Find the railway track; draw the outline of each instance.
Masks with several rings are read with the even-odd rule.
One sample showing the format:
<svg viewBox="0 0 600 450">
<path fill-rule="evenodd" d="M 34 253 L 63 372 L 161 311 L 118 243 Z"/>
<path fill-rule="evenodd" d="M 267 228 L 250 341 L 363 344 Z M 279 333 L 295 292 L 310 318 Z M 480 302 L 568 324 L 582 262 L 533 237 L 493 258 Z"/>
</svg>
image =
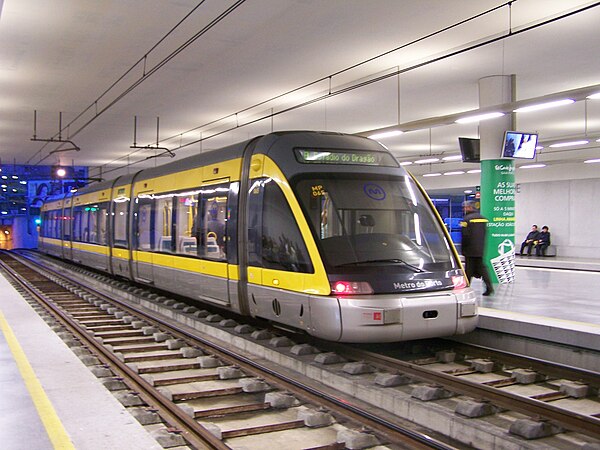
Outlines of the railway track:
<svg viewBox="0 0 600 450">
<path fill-rule="evenodd" d="M 382 448 L 453 448 L 424 434 L 380 417 L 349 402 L 295 380 L 229 348 L 199 337 L 186 326 L 158 318 L 135 306 L 130 306 L 57 273 L 39 267 L 13 254 L 1 253 L 0 262 L 3 270 L 27 297 L 40 303 L 69 333 L 62 336 L 90 352 L 88 358 L 96 358 L 101 371 L 105 365 L 105 386 L 117 390 L 128 389 L 122 395 L 127 403 L 141 407 L 143 420 L 153 417 L 165 423 L 166 446 L 185 445 L 191 448 L 301 448 L 305 449 Z"/>
<path fill-rule="evenodd" d="M 562 432 L 576 432 L 596 440 L 600 440 L 600 400 L 598 396 L 600 385 L 600 374 L 471 345 L 451 343 L 446 349 L 437 351 L 433 356 L 416 358 L 406 361 L 379 353 L 355 348 L 350 351 L 342 346 L 331 346 L 341 357 L 359 359 L 358 369 L 364 373 L 382 371 L 396 373 L 378 378 L 375 382 L 388 387 L 419 384 L 418 388 L 412 388 L 411 395 L 425 401 L 438 400 L 446 398 L 458 398 L 455 411 L 463 416 L 471 418 L 488 416 L 503 410 L 508 410 L 526 416 L 510 424 L 510 432 L 527 439 L 543 438 Z"/>
<path fill-rule="evenodd" d="M 245 359 L 270 360 L 289 367 L 287 373 L 291 379 L 310 379 L 330 388 L 333 397 L 359 404 L 376 406 L 387 411 L 386 422 L 397 423 L 407 418 L 464 444 L 478 448 L 577 448 L 596 449 L 600 443 L 600 404 L 598 400 L 599 377 L 597 373 L 579 370 L 456 343 L 440 348 L 436 347 L 431 355 L 414 357 L 404 362 L 390 351 L 388 356 L 347 346 L 314 341 L 297 345 L 289 337 L 275 336 L 272 330 L 255 330 L 248 324 L 238 324 L 229 319 L 146 292 L 142 289 L 96 275 L 91 278 L 84 272 L 80 278 L 91 280 L 100 285 L 114 284 L 129 291 L 130 300 L 173 319 L 177 323 L 186 323 L 203 334 L 212 334 L 254 355 Z M 207 399 L 187 399 L 188 391 L 178 391 L 178 380 L 168 375 L 156 375 L 147 369 L 157 363 L 127 360 L 127 364 L 136 368 L 148 380 L 177 402 L 194 408 Z M 220 431 L 227 430 L 221 426 L 227 419 L 217 419 L 198 413 L 197 420 L 217 425 Z M 378 437 L 380 443 L 390 444 L 395 441 L 373 426 L 372 435 Z M 276 386 L 276 382 L 268 381 L 266 375 L 254 375 L 244 370 L 246 380 L 259 377 L 270 386 Z M 302 399 L 302 406 L 318 408 L 320 404 L 318 399 Z M 292 392 L 289 388 L 269 388 L 267 393 L 259 393 L 257 397 L 273 392 Z M 261 408 L 258 402 L 249 408 Z M 229 437 L 227 442 L 242 438 Z M 223 365 L 212 370 L 225 370 Z M 328 405 L 320 407 L 333 411 Z"/>
</svg>

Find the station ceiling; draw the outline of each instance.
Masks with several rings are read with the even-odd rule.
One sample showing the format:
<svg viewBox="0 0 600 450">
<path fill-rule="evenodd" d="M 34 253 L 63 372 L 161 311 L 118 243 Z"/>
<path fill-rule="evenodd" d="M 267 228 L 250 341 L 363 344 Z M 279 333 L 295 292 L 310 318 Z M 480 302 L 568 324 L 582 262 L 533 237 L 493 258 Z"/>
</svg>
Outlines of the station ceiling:
<svg viewBox="0 0 600 450">
<path fill-rule="evenodd" d="M 519 0 L 508 2 L 485 0 L 236 0 L 116 0 L 0 0 L 0 156 L 2 164 L 60 164 L 92 167 L 90 173 L 107 177 L 171 161 L 170 153 L 179 158 L 277 130 L 314 129 L 367 134 L 397 126 L 406 133 L 382 140 L 400 161 L 413 161 L 431 155 L 441 158 L 459 154 L 458 136 L 478 137 L 478 123 L 456 124 L 453 120 L 479 111 L 478 84 L 482 77 L 514 74 L 517 103 L 532 104 L 544 100 L 578 96 L 575 103 L 547 110 L 516 114 L 515 129 L 539 133 L 543 148 L 537 158 L 551 165 L 600 158 L 600 101 L 586 98 L 600 89 L 600 3 L 565 0 Z M 558 148 L 549 147 L 550 143 L 586 139 L 588 144 Z M 415 166 L 413 172 L 431 170 Z M 462 167 L 460 161 L 446 167 Z"/>
</svg>

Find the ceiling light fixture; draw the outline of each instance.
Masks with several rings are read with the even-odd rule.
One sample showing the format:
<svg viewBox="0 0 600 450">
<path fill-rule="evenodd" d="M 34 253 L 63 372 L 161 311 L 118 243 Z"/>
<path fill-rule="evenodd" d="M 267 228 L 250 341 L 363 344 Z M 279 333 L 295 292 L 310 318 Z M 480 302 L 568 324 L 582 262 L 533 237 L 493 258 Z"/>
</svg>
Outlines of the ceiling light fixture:
<svg viewBox="0 0 600 450">
<path fill-rule="evenodd" d="M 442 158 L 442 160 L 447 161 L 451 161 L 462 160 L 462 155 L 449 155 L 451 156 L 446 156 Z"/>
<path fill-rule="evenodd" d="M 423 177 L 435 177 L 443 175 L 440 173 L 426 173 L 428 174 L 424 174 Z"/>
<path fill-rule="evenodd" d="M 442 175 L 450 175 L 448 176 L 455 175 L 460 175 L 466 173 L 463 171 L 449 171 L 451 172 L 446 172 Z"/>
<path fill-rule="evenodd" d="M 463 124 L 477 122 L 491 119 L 501 117 L 505 115 L 505 113 L 499 112 L 493 112 L 491 113 L 481 114 L 479 115 L 469 116 L 457 119 L 454 123 Z"/>
<path fill-rule="evenodd" d="M 584 163 L 600 163 L 600 159 L 588 159 L 590 160 L 585 160 Z"/>
<path fill-rule="evenodd" d="M 577 141 L 573 141 L 557 143 L 550 145 L 549 147 L 553 148 L 557 148 L 573 146 L 584 145 L 588 144 L 590 142 L 587 140 L 581 140 Z"/>
<path fill-rule="evenodd" d="M 525 169 L 542 168 L 547 166 L 544 164 L 530 164 L 528 165 L 524 165 L 519 167 L 519 169 Z"/>
<path fill-rule="evenodd" d="M 514 110 L 517 113 L 534 111 L 551 108 L 569 104 L 576 102 L 572 99 L 563 99 L 561 100 L 554 101 L 522 107 Z"/>
<path fill-rule="evenodd" d="M 474 191 L 470 190 L 464 190 L 464 193 L 466 194 L 470 194 Z"/>
<path fill-rule="evenodd" d="M 401 167 L 402 166 L 406 166 L 411 165 L 414 163 L 411 161 L 404 161 L 399 163 Z"/>
<path fill-rule="evenodd" d="M 429 159 L 424 159 L 415 161 L 416 164 L 424 164 L 438 162 L 439 160 L 439 158 L 427 158 Z"/>
<path fill-rule="evenodd" d="M 600 92 L 592 94 L 588 96 L 587 95 L 587 99 L 600 99 Z"/>
<path fill-rule="evenodd" d="M 481 173 L 481 169 L 470 169 L 472 170 L 468 170 L 467 173 L 468 174 Z"/>
<path fill-rule="evenodd" d="M 379 133 L 374 134 L 369 136 L 370 139 L 378 140 L 396 136 L 403 134 L 404 133 L 400 130 L 395 130 L 391 131 Z"/>
</svg>

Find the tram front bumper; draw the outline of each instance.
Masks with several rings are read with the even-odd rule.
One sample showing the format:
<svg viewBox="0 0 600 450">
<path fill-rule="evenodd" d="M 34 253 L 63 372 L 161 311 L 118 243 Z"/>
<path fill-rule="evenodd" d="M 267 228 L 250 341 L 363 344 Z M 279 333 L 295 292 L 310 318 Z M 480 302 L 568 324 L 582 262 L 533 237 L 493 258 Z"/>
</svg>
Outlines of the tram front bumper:
<svg viewBox="0 0 600 450">
<path fill-rule="evenodd" d="M 435 292 L 357 296 L 348 296 L 328 297 L 335 301 L 329 302 L 323 298 L 311 298 L 311 317 L 312 327 L 311 334 L 325 339 L 343 342 L 362 342 L 367 343 L 390 342 L 448 336 L 467 333 L 475 329 L 478 320 L 476 296 L 472 289 L 466 288 L 459 290 Z"/>
</svg>

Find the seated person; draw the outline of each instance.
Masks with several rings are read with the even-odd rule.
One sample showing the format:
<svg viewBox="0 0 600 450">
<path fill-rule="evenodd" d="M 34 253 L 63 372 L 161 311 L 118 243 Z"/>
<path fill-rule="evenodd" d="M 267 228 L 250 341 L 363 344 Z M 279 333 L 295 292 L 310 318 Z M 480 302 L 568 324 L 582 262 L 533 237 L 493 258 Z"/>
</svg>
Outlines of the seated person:
<svg viewBox="0 0 600 450">
<path fill-rule="evenodd" d="M 527 247 L 528 251 L 526 255 L 531 256 L 533 246 L 535 245 L 534 243 L 537 238 L 539 233 L 537 225 L 532 225 L 531 231 L 528 234 L 525 240 L 522 242 L 520 252 L 521 256 L 524 256 L 524 250 L 527 245 Z"/>
<path fill-rule="evenodd" d="M 547 226 L 543 226 L 541 230 L 536 239 L 537 243 L 535 247 L 536 251 L 536 256 L 545 256 L 546 248 L 551 244 L 550 237 L 551 235 Z"/>
</svg>

